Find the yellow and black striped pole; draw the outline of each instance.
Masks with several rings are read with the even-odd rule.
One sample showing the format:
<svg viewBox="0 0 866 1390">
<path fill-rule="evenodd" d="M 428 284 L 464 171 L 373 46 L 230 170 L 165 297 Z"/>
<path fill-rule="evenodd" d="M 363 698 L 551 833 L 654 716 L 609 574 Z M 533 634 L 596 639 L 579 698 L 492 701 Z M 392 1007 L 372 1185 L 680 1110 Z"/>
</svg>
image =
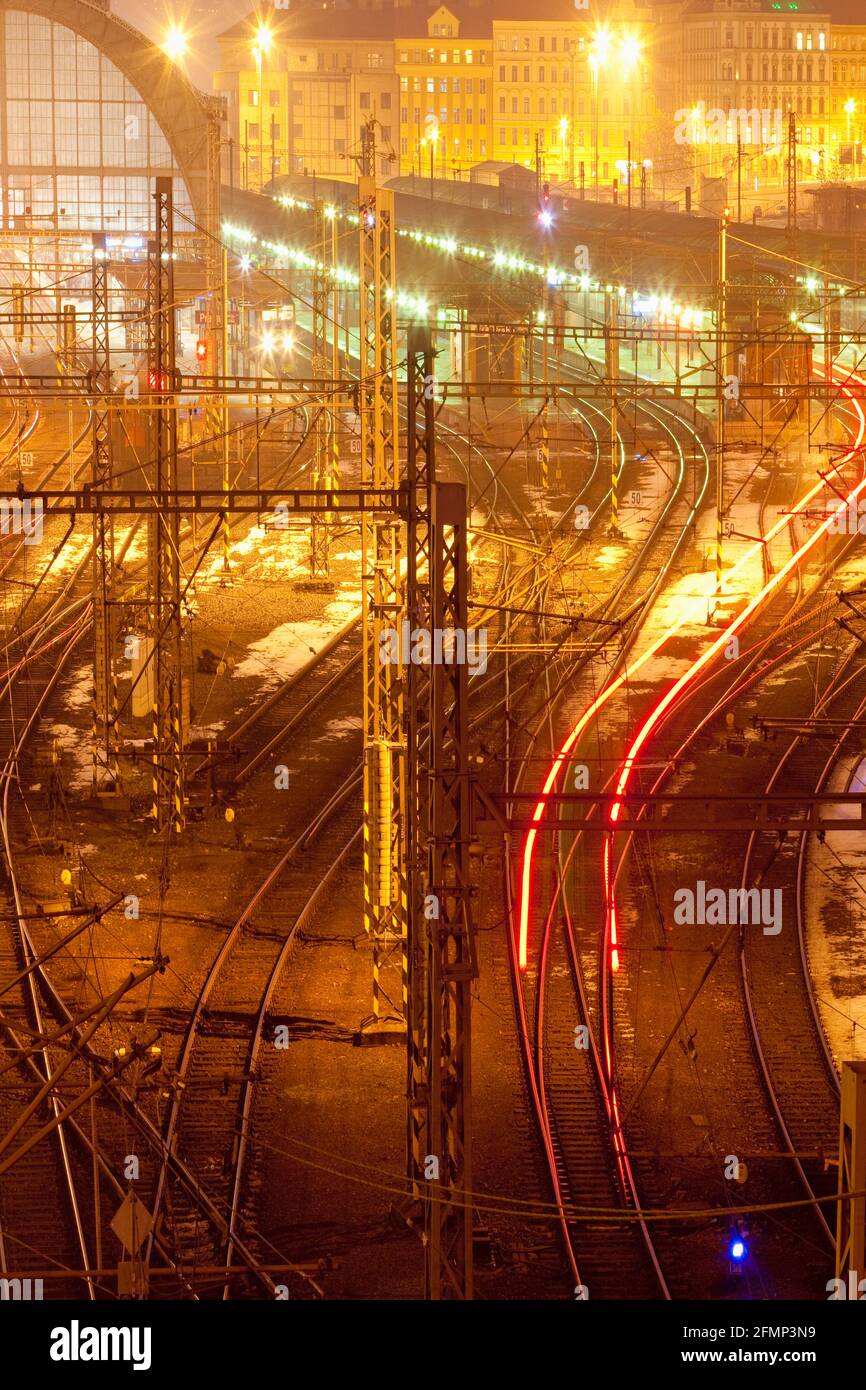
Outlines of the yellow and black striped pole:
<svg viewBox="0 0 866 1390">
<path fill-rule="evenodd" d="M 152 766 L 152 799 L 151 816 L 154 821 L 154 828 L 158 830 L 160 825 L 160 725 L 158 704 L 154 703 L 152 707 L 152 735 L 153 743 Z"/>
</svg>

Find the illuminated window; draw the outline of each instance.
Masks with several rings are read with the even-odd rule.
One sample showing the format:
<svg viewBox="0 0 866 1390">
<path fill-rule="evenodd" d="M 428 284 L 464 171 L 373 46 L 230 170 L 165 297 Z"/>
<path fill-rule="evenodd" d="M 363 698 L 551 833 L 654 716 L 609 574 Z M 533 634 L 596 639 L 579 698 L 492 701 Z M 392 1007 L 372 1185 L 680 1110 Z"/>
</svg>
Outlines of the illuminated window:
<svg viewBox="0 0 866 1390">
<path fill-rule="evenodd" d="M 7 134 L 7 155 L 2 173 L 2 198 L 11 216 L 22 216 L 28 206 L 47 229 L 53 222 L 62 229 L 150 231 L 152 215 L 151 185 L 154 174 L 176 168 L 167 140 L 137 92 L 118 69 L 90 43 L 50 18 L 12 11 L 5 13 L 5 37 L 0 50 L 6 99 L 0 112 Z M 175 198 L 179 229 L 192 210 L 185 185 L 175 176 Z"/>
</svg>

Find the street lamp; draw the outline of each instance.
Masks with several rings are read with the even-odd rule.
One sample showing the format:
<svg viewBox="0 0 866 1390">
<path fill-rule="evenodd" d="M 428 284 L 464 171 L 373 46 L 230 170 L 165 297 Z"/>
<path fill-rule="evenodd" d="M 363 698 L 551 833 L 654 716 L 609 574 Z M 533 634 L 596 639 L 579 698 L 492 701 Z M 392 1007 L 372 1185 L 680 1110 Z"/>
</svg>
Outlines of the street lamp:
<svg viewBox="0 0 866 1390">
<path fill-rule="evenodd" d="M 589 64 L 592 76 L 595 111 L 594 134 L 595 193 L 597 202 L 599 197 L 599 69 L 606 65 L 610 53 L 611 37 L 607 29 L 599 28 L 594 35 L 591 45 L 589 57 Z"/>
<path fill-rule="evenodd" d="M 559 122 L 559 129 L 562 177 L 566 176 L 565 162 L 566 142 L 570 128 L 570 124 L 567 116 L 563 115 Z M 569 181 L 573 184 L 574 173 L 573 168 L 573 139 L 570 143 L 568 173 Z"/>
<path fill-rule="evenodd" d="M 428 127 L 428 134 L 420 140 L 421 146 L 429 145 L 430 155 L 430 198 L 432 203 L 434 196 L 434 163 L 435 151 L 439 136 L 439 132 L 438 125 L 432 124 Z"/>
<path fill-rule="evenodd" d="M 188 40 L 186 34 L 176 25 L 172 25 L 166 32 L 162 46 L 164 53 L 173 62 L 180 62 L 186 54 L 188 47 Z"/>
<path fill-rule="evenodd" d="M 259 178 L 258 191 L 262 191 L 264 185 L 263 168 L 263 122 L 264 116 L 263 93 L 263 58 L 270 50 L 272 43 L 272 35 L 270 29 L 264 24 L 260 24 L 256 32 L 255 39 L 252 45 L 252 49 L 257 71 L 259 131 Z"/>
<path fill-rule="evenodd" d="M 635 116 L 637 77 L 639 73 L 639 65 L 642 48 L 641 41 L 636 35 L 626 34 L 620 39 L 619 50 L 620 63 L 623 76 L 627 79 L 632 78 L 631 97 L 632 110 L 629 125 L 629 161 L 628 184 L 631 189 L 631 154 L 636 152 L 631 149 L 635 142 Z"/>
</svg>

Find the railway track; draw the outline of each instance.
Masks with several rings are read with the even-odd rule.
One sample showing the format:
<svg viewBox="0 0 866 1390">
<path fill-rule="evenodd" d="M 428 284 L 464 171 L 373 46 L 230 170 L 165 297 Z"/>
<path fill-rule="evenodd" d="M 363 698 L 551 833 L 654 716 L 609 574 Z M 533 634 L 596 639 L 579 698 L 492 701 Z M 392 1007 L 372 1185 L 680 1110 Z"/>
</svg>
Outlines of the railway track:
<svg viewBox="0 0 866 1390">
<path fill-rule="evenodd" d="M 732 1072 L 730 1058 L 727 1069 L 729 1080 L 732 1085 L 736 1074 L 739 1091 L 741 1107 L 751 1126 L 751 1133 L 760 1151 L 762 1144 L 767 1153 L 772 1150 L 776 1134 L 774 1123 L 778 1124 L 780 1111 L 777 1098 L 765 1068 L 763 1076 L 762 1093 L 755 1091 L 756 1080 L 749 1077 L 744 1058 L 737 1062 L 739 1072 Z M 603 1000 L 607 1005 L 607 1010 L 604 1035 L 605 1045 L 609 1052 L 612 1066 L 615 1047 L 612 1025 L 612 1004 L 614 996 L 611 975 L 611 965 L 615 970 L 615 957 L 616 927 L 619 917 L 615 907 L 611 908 L 610 903 L 615 901 L 616 885 L 623 867 L 627 850 L 633 839 L 632 835 L 615 868 L 609 869 L 611 886 L 608 892 L 606 918 L 606 929 L 599 969 L 602 985 Z M 712 715 L 722 711 L 733 690 L 740 691 L 761 679 L 762 673 L 758 661 L 763 643 L 759 645 L 751 659 L 747 656 L 737 670 L 737 676 L 728 681 L 728 689 L 714 701 L 710 715 L 706 715 L 688 730 L 684 741 L 668 759 L 662 773 L 653 784 L 654 791 L 694 744 L 696 736 L 708 723 Z M 791 531 L 792 559 L 777 571 L 768 566 L 764 558 L 765 589 L 775 587 L 779 574 L 783 577 L 791 570 L 794 561 L 801 551 L 807 554 L 812 542 L 807 540 L 798 548 L 795 533 Z M 719 955 L 714 954 L 712 968 L 716 969 L 717 985 L 722 997 L 731 997 L 731 986 L 737 992 L 736 975 L 732 972 L 730 961 L 726 966 Z M 794 592 L 789 604 L 789 618 L 803 601 L 804 595 L 803 575 L 799 575 L 794 586 Z M 681 1042 L 688 1056 L 692 1034 L 684 1028 Z M 651 1173 L 645 1168 L 646 1185 L 652 1194 L 653 1183 Z M 764 979 L 762 997 L 765 1003 L 769 997 L 768 993 L 769 981 Z M 774 1039 L 779 1034 L 781 1025 L 777 1022 L 771 1034 Z M 683 705 L 678 701 L 674 708 L 678 716 L 683 713 Z M 652 885 L 647 889 L 645 871 L 643 891 L 652 895 Z M 620 772 L 617 786 L 620 790 L 624 784 L 623 773 Z M 664 724 L 669 723 L 671 716 L 670 711 L 665 711 Z M 688 705 L 694 692 L 684 694 L 684 699 Z M 761 1044 L 756 1041 L 756 1054 L 760 1060 Z M 786 523 L 782 522 L 772 529 L 778 533 Z M 838 555 L 826 570 L 832 568 L 840 561 Z M 627 1114 L 631 1113 L 634 1102 L 633 1098 L 629 1103 Z M 633 755 L 630 751 L 627 767 L 631 767 Z M 635 1129 L 636 1118 L 632 1116 L 630 1128 Z M 849 453 L 849 458 L 856 458 L 856 448 Z M 711 678 L 704 677 L 704 684 L 711 684 Z M 696 664 L 699 669 L 705 662 L 701 661 Z M 660 1238 L 664 1239 L 664 1233 L 660 1230 Z M 743 979 L 747 981 L 748 977 L 744 974 Z M 702 687 L 696 683 L 698 691 Z M 721 1174 L 721 1166 L 716 1169 Z M 623 926 L 619 921 L 619 930 Z M 750 933 L 749 940 L 753 939 Z"/>
<path fill-rule="evenodd" d="M 595 1038 L 580 958 L 572 951 L 566 959 L 554 928 L 556 896 L 542 927 L 533 1000 L 522 980 L 516 940 L 511 934 L 513 978 L 529 1087 L 547 1159 L 555 1200 L 560 1208 L 560 1225 L 575 1287 L 590 1289 L 593 1297 L 622 1297 L 622 1269 L 629 1268 L 629 1283 L 636 1297 L 652 1297 L 667 1291 L 647 1230 L 635 1224 L 576 1223 L 564 1215 L 569 1203 L 586 1204 L 609 1210 L 619 1207 L 627 1193 L 618 1178 L 618 1160 L 610 1137 L 609 1096 Z M 640 547 L 617 594 L 626 593 L 640 570 L 653 568 L 647 563 L 685 480 L 685 458 L 681 449 L 679 477 L 644 543 Z M 650 586 L 650 595 L 661 583 L 691 524 L 694 507 L 677 532 L 679 538 Z M 544 731 L 552 736 L 553 701 L 549 699 L 545 720 L 538 727 L 530 749 Z M 577 1047 L 576 1033 L 583 1028 L 588 1047 Z M 658 423 L 659 413 L 648 411 L 649 420 Z M 557 689 L 565 686 L 561 673 L 556 675 Z M 506 864 L 513 859 L 506 845 Z M 505 889 L 511 895 L 510 880 Z"/>
</svg>

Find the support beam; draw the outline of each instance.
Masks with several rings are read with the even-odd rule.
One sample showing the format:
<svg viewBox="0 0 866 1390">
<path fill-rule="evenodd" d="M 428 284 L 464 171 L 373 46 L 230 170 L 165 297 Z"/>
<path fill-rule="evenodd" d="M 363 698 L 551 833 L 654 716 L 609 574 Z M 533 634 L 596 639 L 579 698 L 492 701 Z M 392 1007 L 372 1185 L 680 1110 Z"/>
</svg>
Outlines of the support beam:
<svg viewBox="0 0 866 1390">
<path fill-rule="evenodd" d="M 866 1275 L 866 1183 L 866 1060 L 842 1063 L 838 1184 L 838 1193 L 859 1192 L 859 1196 L 838 1202 L 836 1234 L 836 1277 L 848 1282 L 849 1274 L 854 1276 L 855 1291 L 851 1296 L 857 1298 L 856 1286 Z"/>
<path fill-rule="evenodd" d="M 425 1168 L 428 1153 L 428 1098 L 429 1017 L 428 982 L 431 922 L 428 915 L 430 886 L 428 858 L 432 816 L 432 789 L 429 764 L 430 748 L 432 686 L 429 667 L 411 663 L 406 666 L 408 718 L 408 880 L 407 1021 L 408 1171 L 416 1207 L 420 1204 L 426 1238 L 429 1223 Z M 434 393 L 434 363 L 431 332 L 427 325 L 410 330 L 407 346 L 407 437 L 406 466 L 409 495 L 407 556 L 407 616 L 411 631 L 430 631 L 433 626 L 431 575 L 432 492 L 435 481 Z"/>
<path fill-rule="evenodd" d="M 179 513 L 169 505 L 178 482 L 176 369 L 175 356 L 176 332 L 175 315 L 173 205 L 171 178 L 156 179 L 156 241 L 149 243 L 150 297 L 150 342 L 149 365 L 152 386 L 156 393 L 156 411 L 153 423 L 154 497 L 159 510 L 153 517 L 149 529 L 150 659 L 153 665 L 153 769 L 151 814 L 157 831 L 169 824 L 177 834 L 184 828 L 184 797 L 180 586 Z"/>
<path fill-rule="evenodd" d="M 119 780 L 116 719 L 118 706 L 116 673 L 114 666 L 114 638 L 116 627 L 114 604 L 114 524 L 111 515 L 94 512 L 92 523 L 92 559 L 94 622 L 92 761 L 92 783 L 94 792 L 104 781 L 116 787 Z M 106 235 L 100 232 L 92 238 L 92 412 L 92 483 L 96 489 L 111 489 L 113 482 L 113 470 L 110 401 L 111 377 L 109 327 L 109 266 Z"/>
<path fill-rule="evenodd" d="M 364 914 L 373 954 L 373 1008 L 370 1029 L 402 1029 L 405 1022 L 405 968 L 403 959 L 407 944 L 405 683 L 397 662 L 383 658 L 402 634 L 405 609 L 403 569 L 403 528 L 398 520 L 366 518 L 362 530 L 363 722 L 364 736 Z M 360 303 L 360 392 L 362 485 L 377 488 L 398 485 L 396 307 L 394 193 L 376 187 L 374 178 L 359 179 Z"/>
<path fill-rule="evenodd" d="M 473 1292 L 472 1244 L 471 1095 L 471 983 L 477 971 L 473 948 L 469 870 L 471 803 L 468 766 L 468 670 L 463 660 L 432 664 L 430 775 L 432 819 L 428 856 L 429 889 L 436 911 L 429 919 L 428 1024 L 429 1152 L 439 1159 L 439 1179 L 428 1183 L 427 1296 L 432 1299 L 470 1299 Z M 439 483 L 434 486 L 431 548 L 433 629 L 466 635 L 468 630 L 467 573 L 467 494 L 465 484 Z"/>
<path fill-rule="evenodd" d="M 314 377 L 324 379 L 328 368 L 327 316 L 330 293 L 329 279 L 324 259 L 326 240 L 330 240 L 330 230 L 324 212 L 324 203 L 316 202 L 313 215 L 312 319 L 312 372 Z M 314 489 L 327 489 L 331 482 L 329 460 L 329 423 L 334 426 L 323 405 L 315 415 L 311 484 Z M 310 521 L 310 573 L 312 578 L 326 578 L 329 573 L 329 536 L 327 524 L 321 516 L 314 512 Z"/>
</svg>

